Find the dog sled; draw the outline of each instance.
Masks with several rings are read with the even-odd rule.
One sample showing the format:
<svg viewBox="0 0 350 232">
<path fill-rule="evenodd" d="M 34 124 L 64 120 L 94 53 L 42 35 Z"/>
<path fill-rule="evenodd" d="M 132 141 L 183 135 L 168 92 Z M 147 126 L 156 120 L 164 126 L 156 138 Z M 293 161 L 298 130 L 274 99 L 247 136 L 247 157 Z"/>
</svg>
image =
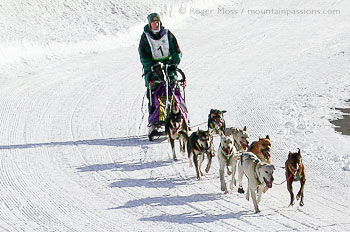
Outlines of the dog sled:
<svg viewBox="0 0 350 232">
<path fill-rule="evenodd" d="M 151 142 L 155 138 L 160 136 L 165 135 L 165 123 L 166 119 L 175 107 L 180 111 L 182 119 L 185 121 L 186 125 L 188 125 L 188 113 L 187 108 L 185 102 L 185 95 L 186 79 L 185 75 L 182 70 L 176 67 L 169 71 L 170 65 L 165 64 L 165 65 L 160 62 L 152 66 L 151 70 L 151 74 L 154 79 L 150 81 L 147 91 L 147 96 L 149 100 L 149 106 L 148 128 L 149 126 L 148 137 Z M 182 77 L 179 79 L 178 77 Z"/>
</svg>

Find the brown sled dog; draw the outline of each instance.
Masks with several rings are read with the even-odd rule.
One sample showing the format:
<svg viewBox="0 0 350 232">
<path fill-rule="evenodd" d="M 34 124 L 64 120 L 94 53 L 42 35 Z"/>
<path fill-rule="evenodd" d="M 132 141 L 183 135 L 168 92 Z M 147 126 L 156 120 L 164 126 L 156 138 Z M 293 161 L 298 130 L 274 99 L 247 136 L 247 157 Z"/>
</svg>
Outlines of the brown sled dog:
<svg viewBox="0 0 350 232">
<path fill-rule="evenodd" d="M 290 204 L 291 205 L 289 206 L 294 205 L 294 196 L 292 187 L 292 183 L 295 181 L 300 181 L 301 186 L 296 198 L 298 201 L 300 197 L 300 201 L 299 205 L 302 206 L 304 205 L 303 199 L 304 197 L 303 191 L 306 180 L 305 173 L 305 169 L 302 160 L 301 156 L 300 149 L 298 149 L 298 152 L 294 153 L 289 152 L 288 159 L 285 163 L 286 174 L 287 182 L 287 188 L 290 194 L 291 199 Z"/>
<path fill-rule="evenodd" d="M 267 138 L 259 138 L 259 140 L 252 143 L 249 148 L 248 151 L 253 152 L 260 160 L 268 163 L 271 164 L 271 157 L 270 153 L 271 149 L 271 142 L 268 134 L 266 137 Z"/>
</svg>

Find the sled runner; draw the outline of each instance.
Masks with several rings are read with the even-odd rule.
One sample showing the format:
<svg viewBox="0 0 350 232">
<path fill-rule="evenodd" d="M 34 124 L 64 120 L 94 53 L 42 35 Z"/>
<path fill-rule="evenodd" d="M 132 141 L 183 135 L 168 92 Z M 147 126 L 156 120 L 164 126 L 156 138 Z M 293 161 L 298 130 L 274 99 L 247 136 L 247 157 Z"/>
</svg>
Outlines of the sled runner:
<svg viewBox="0 0 350 232">
<path fill-rule="evenodd" d="M 152 78 L 149 82 L 147 93 L 149 101 L 149 110 L 148 125 L 149 129 L 148 136 L 150 141 L 152 141 L 154 137 L 158 136 L 165 135 L 164 130 L 165 123 L 166 119 L 171 111 L 173 107 L 177 107 L 181 111 L 181 116 L 188 126 L 188 113 L 185 102 L 185 90 L 186 78 L 182 70 L 176 67 L 171 67 L 172 69 L 170 72 L 169 69 L 170 65 L 165 65 L 161 63 L 158 63 L 152 66 L 151 71 Z M 178 80 L 177 77 L 177 73 L 181 74 L 182 79 Z"/>
</svg>

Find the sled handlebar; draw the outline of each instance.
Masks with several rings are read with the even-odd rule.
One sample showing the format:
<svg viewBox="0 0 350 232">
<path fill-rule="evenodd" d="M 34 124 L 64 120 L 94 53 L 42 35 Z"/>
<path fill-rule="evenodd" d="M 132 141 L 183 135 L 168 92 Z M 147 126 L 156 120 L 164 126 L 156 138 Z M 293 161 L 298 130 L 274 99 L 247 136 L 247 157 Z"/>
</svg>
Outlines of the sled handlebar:
<svg viewBox="0 0 350 232">
<path fill-rule="evenodd" d="M 182 78 L 181 80 L 178 80 L 178 82 L 182 83 L 186 82 L 186 77 L 184 73 L 181 69 L 176 67 L 176 72 L 179 72 L 181 74 Z"/>
<path fill-rule="evenodd" d="M 166 74 L 167 73 L 170 66 L 174 66 L 174 65 L 165 64 L 165 65 L 159 62 L 152 66 L 150 71 L 144 73 L 142 76 L 145 76 L 149 74 L 150 73 L 154 73 L 161 76 Z M 181 83 L 185 83 L 186 81 L 186 77 L 183 71 L 175 65 L 175 68 L 173 71 L 180 73 L 182 79 L 175 81 Z M 164 81 L 159 80 L 159 81 L 157 80 L 158 81 L 154 81 L 154 83 L 160 83 Z M 162 73 L 164 74 L 161 74 Z"/>
</svg>

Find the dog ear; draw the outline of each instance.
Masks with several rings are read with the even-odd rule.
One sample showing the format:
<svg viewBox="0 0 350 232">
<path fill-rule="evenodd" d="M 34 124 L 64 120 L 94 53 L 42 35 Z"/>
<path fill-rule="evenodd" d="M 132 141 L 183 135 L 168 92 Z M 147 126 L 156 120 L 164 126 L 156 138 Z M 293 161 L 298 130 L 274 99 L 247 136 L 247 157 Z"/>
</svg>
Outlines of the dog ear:
<svg viewBox="0 0 350 232">
<path fill-rule="evenodd" d="M 227 112 L 228 111 L 224 110 L 222 112 L 223 114 Z"/>
<path fill-rule="evenodd" d="M 300 148 L 298 148 L 298 155 L 302 154 L 300 152 Z"/>
<path fill-rule="evenodd" d="M 269 139 L 270 140 L 269 134 L 268 136 L 267 134 L 266 139 Z"/>
<path fill-rule="evenodd" d="M 247 130 L 246 126 L 244 126 L 243 131 L 246 131 Z"/>
<path fill-rule="evenodd" d="M 258 162 L 256 167 L 258 171 L 261 167 L 262 165 L 262 162 Z"/>
</svg>

